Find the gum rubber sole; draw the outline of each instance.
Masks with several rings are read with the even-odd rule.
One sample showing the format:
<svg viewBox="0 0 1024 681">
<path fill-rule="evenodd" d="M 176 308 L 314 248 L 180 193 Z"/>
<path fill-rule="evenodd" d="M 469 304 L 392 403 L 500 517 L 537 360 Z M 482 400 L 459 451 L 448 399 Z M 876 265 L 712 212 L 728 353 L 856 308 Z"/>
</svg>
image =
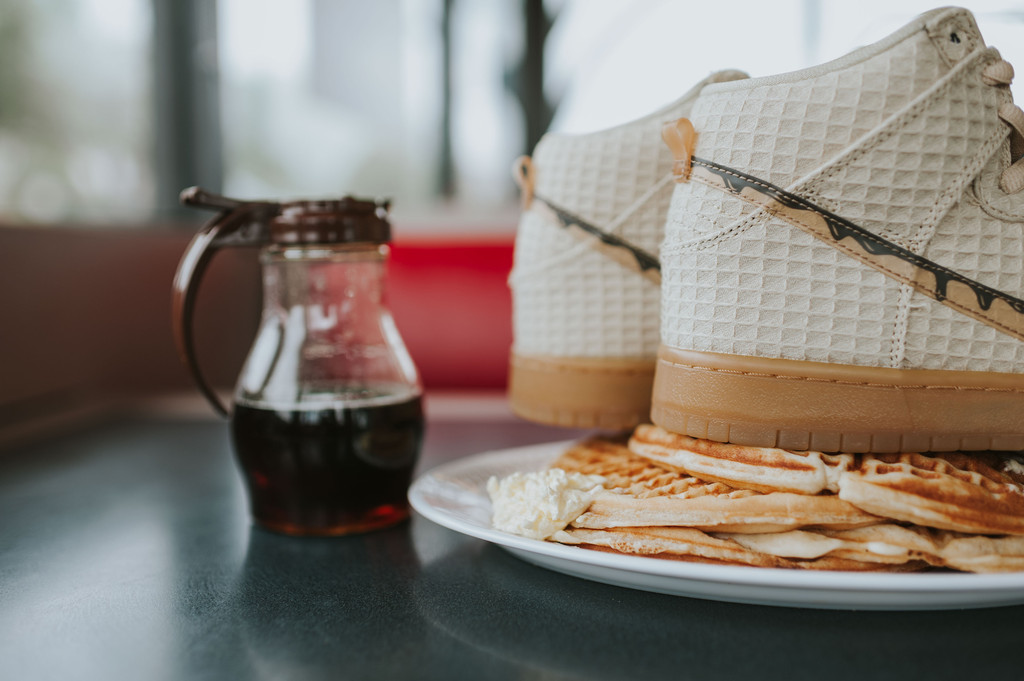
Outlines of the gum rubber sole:
<svg viewBox="0 0 1024 681">
<path fill-rule="evenodd" d="M 695 437 L 752 446 L 833 452 L 876 452 L 1024 450 L 1024 376 L 1010 373 L 891 369 L 720 354 L 664 348 L 659 351 L 652 401 L 652 421 L 667 430 Z"/>
<path fill-rule="evenodd" d="M 513 353 L 510 360 L 509 401 L 513 412 L 525 419 L 544 424 L 568 427 L 625 430 L 650 421 L 651 391 L 655 368 L 654 359 L 623 359 L 520 356 Z"/>
</svg>

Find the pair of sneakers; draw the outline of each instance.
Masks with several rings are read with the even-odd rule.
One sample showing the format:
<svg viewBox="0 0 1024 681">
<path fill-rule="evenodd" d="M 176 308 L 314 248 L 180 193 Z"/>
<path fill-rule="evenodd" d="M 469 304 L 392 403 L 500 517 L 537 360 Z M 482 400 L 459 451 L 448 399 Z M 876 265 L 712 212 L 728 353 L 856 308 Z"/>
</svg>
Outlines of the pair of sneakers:
<svg viewBox="0 0 1024 681">
<path fill-rule="evenodd" d="M 583 136 L 548 135 L 516 166 L 524 198 L 512 275 L 514 330 L 509 389 L 512 409 L 528 420 L 575 427 L 628 428 L 649 420 L 671 432 L 726 442 L 800 450 L 865 452 L 1024 449 L 1024 112 L 1011 101 L 1012 66 L 985 45 L 970 11 L 951 7 L 928 12 L 879 42 L 814 68 L 756 80 L 734 70 L 714 74 L 662 111 L 613 129 Z"/>
</svg>

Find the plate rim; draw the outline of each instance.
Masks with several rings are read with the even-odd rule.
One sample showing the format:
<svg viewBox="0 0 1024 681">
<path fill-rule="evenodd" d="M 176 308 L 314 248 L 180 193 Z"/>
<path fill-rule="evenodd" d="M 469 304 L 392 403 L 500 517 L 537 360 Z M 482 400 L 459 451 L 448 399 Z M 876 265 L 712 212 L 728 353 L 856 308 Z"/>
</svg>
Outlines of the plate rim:
<svg viewBox="0 0 1024 681">
<path fill-rule="evenodd" d="M 966 590 L 981 597 L 1005 594 L 1009 600 L 1004 603 L 1024 602 L 1024 572 L 996 573 L 961 573 L 957 572 L 909 573 L 798 570 L 736 565 L 723 565 L 668 560 L 650 557 L 613 554 L 519 536 L 466 520 L 430 502 L 425 493 L 431 484 L 450 484 L 470 471 L 486 470 L 515 457 L 541 462 L 546 455 L 553 458 L 577 440 L 562 440 L 531 445 L 486 451 L 439 464 L 421 473 L 410 487 L 408 496 L 412 506 L 420 515 L 448 529 L 500 546 L 514 554 L 522 552 L 546 558 L 545 567 L 552 569 L 551 560 L 570 563 L 568 573 L 578 575 L 571 567 L 586 566 L 615 571 L 623 576 L 644 576 L 689 582 L 791 591 L 796 589 L 810 597 L 825 592 L 920 596 L 927 593 L 963 596 Z M 486 494 L 477 490 L 474 498 L 490 503 Z M 951 607 L 971 607 L 958 600 Z M 793 605 L 807 605 L 794 600 Z M 521 470 L 531 470 L 525 464 Z"/>
</svg>

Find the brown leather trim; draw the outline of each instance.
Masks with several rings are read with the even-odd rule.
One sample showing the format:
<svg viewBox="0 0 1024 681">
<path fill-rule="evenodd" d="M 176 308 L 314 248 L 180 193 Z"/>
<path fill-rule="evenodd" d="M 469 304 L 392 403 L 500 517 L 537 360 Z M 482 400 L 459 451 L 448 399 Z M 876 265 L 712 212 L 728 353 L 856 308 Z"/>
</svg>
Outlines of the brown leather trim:
<svg viewBox="0 0 1024 681">
<path fill-rule="evenodd" d="M 884 452 L 1024 449 L 1024 376 L 1017 374 L 877 368 L 781 359 L 726 355 L 663 347 L 660 351 L 653 390 L 652 421 L 666 430 L 695 437 L 754 446 L 801 450 L 864 452 Z"/>
<path fill-rule="evenodd" d="M 913 369 L 901 369 L 885 367 L 870 367 L 810 361 L 735 355 L 664 347 L 659 350 L 659 358 L 675 364 L 698 366 L 706 370 L 791 380 L 826 382 L 838 384 L 895 387 L 918 387 L 936 389 L 1010 391 L 1024 393 L 1024 375 L 1012 373 Z"/>
<path fill-rule="evenodd" d="M 626 429 L 649 420 L 651 388 L 654 376 L 655 363 L 653 358 L 628 359 L 525 356 L 513 353 L 510 362 L 509 397 L 511 409 L 518 415 L 528 420 L 554 425 L 589 428 Z"/>
</svg>

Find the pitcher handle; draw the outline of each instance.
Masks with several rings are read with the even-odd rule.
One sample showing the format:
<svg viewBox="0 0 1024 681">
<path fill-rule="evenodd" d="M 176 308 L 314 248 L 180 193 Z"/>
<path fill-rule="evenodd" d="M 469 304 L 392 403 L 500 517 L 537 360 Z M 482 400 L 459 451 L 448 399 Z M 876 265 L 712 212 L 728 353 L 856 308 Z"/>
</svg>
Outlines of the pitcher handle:
<svg viewBox="0 0 1024 681">
<path fill-rule="evenodd" d="M 229 412 L 202 374 L 195 351 L 193 332 L 193 315 L 199 284 L 214 253 L 222 247 L 237 246 L 260 246 L 269 242 L 269 222 L 280 209 L 277 203 L 239 201 L 211 193 L 195 186 L 181 192 L 180 200 L 183 204 L 218 209 L 217 215 L 203 225 L 191 241 L 179 263 L 172 286 L 172 326 L 176 347 L 182 362 L 191 374 L 202 394 L 219 415 L 228 418 Z"/>
</svg>

